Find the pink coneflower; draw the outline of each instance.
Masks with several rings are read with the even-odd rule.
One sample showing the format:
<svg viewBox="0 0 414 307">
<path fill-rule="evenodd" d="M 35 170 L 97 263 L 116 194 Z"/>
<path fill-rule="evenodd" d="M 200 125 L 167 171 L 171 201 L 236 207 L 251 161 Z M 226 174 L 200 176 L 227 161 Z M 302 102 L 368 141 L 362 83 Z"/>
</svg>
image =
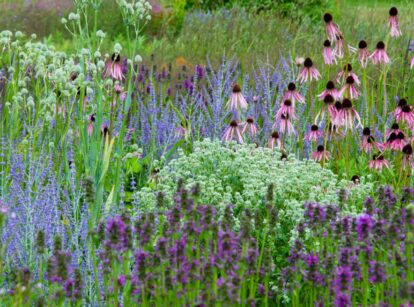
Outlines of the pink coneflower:
<svg viewBox="0 0 414 307">
<path fill-rule="evenodd" d="M 387 131 L 386 136 L 388 139 L 392 133 L 395 133 L 396 135 L 400 132 L 401 132 L 403 131 L 399 129 L 399 127 L 398 123 L 393 123 L 390 129 Z"/>
<path fill-rule="evenodd" d="M 376 142 L 375 138 L 371 135 L 365 135 L 365 129 L 368 129 L 366 128 L 365 127 L 363 136 L 362 147 L 363 151 L 367 153 L 371 153 L 375 147 L 376 151 L 377 150 L 381 151 L 385 149 L 383 145 L 377 142 Z"/>
<path fill-rule="evenodd" d="M 341 35 L 341 33 L 337 24 L 333 22 L 333 18 L 331 14 L 327 13 L 325 13 L 323 17 L 324 20 L 326 25 L 326 31 L 328 38 L 332 41 L 333 41 L 337 38 L 336 37 Z"/>
<path fill-rule="evenodd" d="M 323 145 L 318 145 L 316 151 L 314 151 L 312 155 L 312 159 L 313 159 L 318 162 L 325 160 L 325 161 L 329 161 L 330 157 L 330 153 L 327 151 L 325 149 Z"/>
<path fill-rule="evenodd" d="M 403 132 L 401 131 L 397 134 L 393 133 L 392 132 L 387 140 L 387 142 L 383 145 L 388 148 L 395 151 L 401 151 L 402 149 L 406 144 L 405 136 Z"/>
<path fill-rule="evenodd" d="M 323 135 L 322 131 L 320 131 L 318 126 L 315 123 L 313 126 L 312 124 L 310 131 L 307 132 L 304 137 L 304 140 L 311 141 L 315 141 L 315 142 L 319 140 L 322 136 Z"/>
<path fill-rule="evenodd" d="M 95 116 L 96 115 L 92 114 L 88 116 L 89 122 L 87 130 L 89 138 L 92 135 L 93 131 L 93 124 L 95 121 Z"/>
<path fill-rule="evenodd" d="M 302 95 L 297 91 L 296 86 L 295 84 L 291 82 L 288 85 L 287 91 L 284 94 L 282 101 L 288 100 L 288 99 L 292 101 L 293 107 L 294 107 L 295 102 L 304 103 L 304 99 Z"/>
<path fill-rule="evenodd" d="M 242 135 L 244 135 L 247 131 L 251 138 L 252 138 L 257 134 L 258 130 L 254 122 L 253 118 L 249 117 L 248 117 L 243 125 L 242 131 Z"/>
<path fill-rule="evenodd" d="M 346 131 L 348 129 L 352 130 L 354 126 L 354 122 L 356 119 L 358 123 L 356 127 L 361 126 L 361 120 L 359 115 L 353 106 L 352 101 L 347 98 L 343 98 L 342 104 L 337 111 L 337 112 L 334 123 L 339 126 L 344 126 Z"/>
<path fill-rule="evenodd" d="M 340 35 L 336 37 L 336 41 L 333 52 L 334 52 L 335 56 L 341 59 L 344 57 L 344 47 L 345 43 L 343 38 L 342 35 Z"/>
<path fill-rule="evenodd" d="M 113 54 L 110 59 L 109 58 L 107 62 L 104 69 L 103 77 L 106 78 L 110 77 L 114 79 L 122 81 L 125 77 L 122 71 L 122 65 L 121 56 L 118 54 Z"/>
<path fill-rule="evenodd" d="M 293 125 L 290 120 L 288 115 L 286 115 L 282 114 L 279 121 L 279 132 L 283 134 L 285 133 L 288 135 L 294 134 L 295 132 Z"/>
<path fill-rule="evenodd" d="M 369 52 L 367 48 L 367 44 L 365 40 L 361 40 L 358 45 L 358 60 L 362 67 L 366 67 L 368 63 L 369 56 Z"/>
<path fill-rule="evenodd" d="M 395 117 L 402 112 L 402 107 L 406 106 L 407 104 L 407 100 L 403 98 L 401 98 L 398 102 L 397 106 L 393 113 Z"/>
<path fill-rule="evenodd" d="M 352 72 L 352 65 L 350 64 L 348 64 L 344 66 L 343 70 L 338 73 L 337 76 L 336 80 L 338 83 L 342 83 L 347 80 L 346 79 L 347 77 L 352 76 L 354 80 L 355 83 L 359 85 L 360 83 L 360 81 L 356 74 Z"/>
<path fill-rule="evenodd" d="M 225 142 L 229 142 L 235 138 L 238 143 L 243 144 L 244 142 L 243 137 L 241 133 L 240 127 L 236 120 L 232 120 L 229 125 L 226 129 L 222 138 L 223 141 Z"/>
<path fill-rule="evenodd" d="M 413 149 L 411 145 L 412 144 L 408 144 L 403 147 L 402 151 L 404 155 L 403 160 L 403 166 L 406 167 L 414 168 L 413 153 Z"/>
<path fill-rule="evenodd" d="M 338 91 L 335 87 L 335 86 L 334 82 L 330 81 L 328 81 L 326 85 L 326 89 L 320 94 L 319 93 L 318 97 L 320 100 L 324 100 L 327 95 L 331 95 L 332 96 L 334 100 L 340 98 L 339 92 Z"/>
<path fill-rule="evenodd" d="M 411 70 L 414 66 L 414 58 L 413 56 L 410 62 L 410 68 Z"/>
<path fill-rule="evenodd" d="M 336 114 L 336 109 L 334 103 L 335 100 L 334 99 L 332 95 L 328 94 L 324 97 L 324 103 L 321 109 L 316 116 L 315 121 L 317 123 L 320 116 L 321 118 L 320 122 L 323 122 L 325 117 L 325 113 L 329 112 L 328 113 L 332 121 L 335 118 Z"/>
<path fill-rule="evenodd" d="M 275 119 L 276 121 L 280 119 L 282 115 L 284 115 L 295 120 L 297 119 L 296 114 L 295 116 L 293 105 L 291 100 L 287 99 L 281 105 L 278 111 L 275 116 Z"/>
<path fill-rule="evenodd" d="M 282 143 L 278 132 L 276 131 L 274 131 L 271 135 L 271 136 L 268 141 L 268 146 L 270 149 L 279 148 L 279 150 L 282 146 Z"/>
<path fill-rule="evenodd" d="M 385 46 L 384 42 L 381 41 L 377 43 L 376 49 L 369 57 L 373 63 L 374 64 L 379 64 L 384 63 L 386 64 L 390 62 L 389 58 L 385 50 Z"/>
<path fill-rule="evenodd" d="M 342 88 L 339 93 L 340 97 L 345 96 L 344 94 L 349 94 L 346 96 L 348 96 L 352 99 L 358 99 L 359 95 L 359 93 L 357 90 L 355 86 L 355 81 L 353 77 L 354 76 L 349 76 L 346 78 L 346 82 Z"/>
<path fill-rule="evenodd" d="M 394 115 L 397 121 L 398 122 L 406 122 L 411 129 L 414 125 L 414 113 L 410 105 L 407 104 L 401 107 L 401 111 Z"/>
<path fill-rule="evenodd" d="M 331 42 L 329 40 L 325 40 L 324 42 L 323 55 L 324 61 L 326 65 L 331 65 L 335 62 L 334 61 L 336 62 L 335 55 L 334 57 L 333 51 L 331 46 Z"/>
<path fill-rule="evenodd" d="M 396 7 L 392 7 L 389 11 L 389 20 L 388 24 L 390 28 L 390 33 L 391 37 L 398 37 L 402 35 L 399 24 L 397 14 L 398 16 L 398 11 Z"/>
<path fill-rule="evenodd" d="M 373 159 L 369 162 L 369 168 L 374 169 L 380 172 L 381 172 L 384 167 L 389 168 L 390 168 L 390 164 L 389 163 L 384 157 L 382 153 L 377 154 L 373 155 Z"/>
<path fill-rule="evenodd" d="M 232 93 L 230 98 L 227 104 L 227 108 L 232 111 L 237 111 L 240 109 L 247 109 L 248 105 L 244 97 L 241 92 L 241 87 L 237 84 L 236 83 L 233 87 Z"/>
<path fill-rule="evenodd" d="M 101 125 L 101 136 L 104 136 L 105 139 L 108 135 L 109 137 L 109 128 L 108 123 L 105 123 Z"/>
<path fill-rule="evenodd" d="M 318 80 L 322 77 L 321 76 L 319 72 L 316 68 L 313 67 L 313 63 L 311 59 L 310 58 L 306 58 L 304 62 L 304 66 L 298 76 L 297 80 L 301 83 L 308 81 L 312 81 L 313 79 Z"/>
</svg>

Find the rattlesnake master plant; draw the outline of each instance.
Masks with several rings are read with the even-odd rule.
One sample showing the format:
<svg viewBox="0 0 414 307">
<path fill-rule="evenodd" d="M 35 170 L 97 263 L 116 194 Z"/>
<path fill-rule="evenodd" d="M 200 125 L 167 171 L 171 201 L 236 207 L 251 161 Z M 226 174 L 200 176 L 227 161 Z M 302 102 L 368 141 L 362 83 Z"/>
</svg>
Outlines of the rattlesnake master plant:
<svg viewBox="0 0 414 307">
<path fill-rule="evenodd" d="M 298 221 L 303 214 L 303 206 L 306 201 L 316 201 L 323 204 L 341 204 L 344 212 L 356 213 L 364 198 L 372 189 L 372 184 L 366 183 L 362 178 L 360 183 L 356 185 L 344 180 L 340 181 L 331 171 L 323 168 L 315 162 L 306 160 L 300 161 L 293 158 L 281 159 L 282 153 L 253 145 L 241 145 L 234 143 L 224 145 L 219 142 L 207 139 L 194 144 L 194 152 L 186 156 L 183 152 L 179 153 L 178 158 L 173 160 L 163 167 L 157 175 L 156 182 L 153 188 L 144 188 L 135 194 L 138 212 L 156 209 L 156 194 L 160 191 L 165 194 L 165 203 L 167 207 L 171 202 L 178 180 L 182 179 L 188 189 L 199 183 L 202 193 L 199 200 L 202 203 L 214 204 L 221 213 L 228 204 L 236 204 L 234 209 L 235 215 L 243 208 L 249 208 L 253 210 L 263 205 L 269 183 L 274 185 L 274 197 L 280 205 L 279 216 L 286 216 Z"/>
</svg>

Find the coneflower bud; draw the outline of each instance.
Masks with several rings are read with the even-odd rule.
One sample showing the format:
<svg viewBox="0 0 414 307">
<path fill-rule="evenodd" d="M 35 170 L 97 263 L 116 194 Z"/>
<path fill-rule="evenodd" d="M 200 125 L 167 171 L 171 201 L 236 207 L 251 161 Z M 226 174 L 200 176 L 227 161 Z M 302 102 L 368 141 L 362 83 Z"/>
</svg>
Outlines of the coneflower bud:
<svg viewBox="0 0 414 307">
<path fill-rule="evenodd" d="M 286 153 L 282 153 L 281 156 L 280 160 L 283 160 L 281 161 L 286 160 L 287 160 L 288 157 Z"/>
<path fill-rule="evenodd" d="M 404 140 L 405 137 L 403 132 L 400 131 L 397 136 L 397 139 Z"/>
<path fill-rule="evenodd" d="M 307 68 L 311 68 L 313 65 L 313 63 L 311 59 L 310 58 L 306 58 L 304 62 L 304 66 Z"/>
<path fill-rule="evenodd" d="M 324 150 L 324 146 L 322 145 L 318 145 L 317 148 L 318 153 L 319 152 L 323 152 Z"/>
<path fill-rule="evenodd" d="M 409 156 L 411 156 L 413 152 L 413 149 L 411 145 L 412 144 L 408 144 L 404 146 L 402 150 L 403 153 Z"/>
<path fill-rule="evenodd" d="M 288 90 L 291 91 L 295 91 L 296 89 L 296 85 L 295 84 L 291 82 L 291 83 L 288 84 Z"/>
<path fill-rule="evenodd" d="M 318 131 L 318 126 L 316 125 L 312 125 L 311 127 L 311 131 Z"/>
<path fill-rule="evenodd" d="M 333 99 L 332 95 L 329 94 L 325 96 L 324 101 L 325 104 L 332 104 L 334 101 L 334 97 Z"/>
<path fill-rule="evenodd" d="M 360 181 L 360 177 L 357 175 L 353 175 L 355 176 L 352 176 L 351 180 L 356 184 L 358 184 Z"/>
<path fill-rule="evenodd" d="M 330 40 L 325 40 L 324 43 L 324 47 L 331 47 L 331 43 Z"/>
<path fill-rule="evenodd" d="M 398 123 L 393 123 L 391 127 L 391 129 L 397 130 L 398 128 L 399 130 L 399 126 Z"/>
<path fill-rule="evenodd" d="M 377 43 L 376 48 L 378 49 L 382 49 L 380 50 L 385 49 L 385 45 L 384 42 L 381 41 Z"/>
<path fill-rule="evenodd" d="M 236 83 L 233 87 L 233 93 L 240 93 L 241 91 L 241 87 L 237 84 Z"/>
<path fill-rule="evenodd" d="M 350 99 L 346 98 L 344 98 L 342 103 L 342 107 L 345 108 L 352 108 L 353 105 Z"/>
<path fill-rule="evenodd" d="M 246 120 L 247 123 L 252 124 L 254 123 L 254 121 L 252 117 L 248 117 Z"/>
<path fill-rule="evenodd" d="M 394 17 L 398 15 L 398 9 L 396 7 L 392 7 L 389 11 L 389 15 Z"/>
<path fill-rule="evenodd" d="M 354 78 L 352 76 L 348 76 L 346 79 L 346 83 L 350 85 L 354 84 L 355 82 Z"/>
<path fill-rule="evenodd" d="M 335 87 L 335 85 L 333 81 L 328 81 L 326 85 L 326 89 L 329 90 L 333 90 Z"/>
<path fill-rule="evenodd" d="M 359 49 L 363 49 L 367 48 L 367 44 L 365 40 L 361 40 L 358 45 Z"/>
<path fill-rule="evenodd" d="M 333 19 L 332 15 L 329 13 L 325 13 L 323 17 L 324 21 L 327 23 L 331 22 Z"/>
<path fill-rule="evenodd" d="M 363 130 L 363 135 L 368 136 L 371 134 L 371 131 L 369 127 L 365 127 Z"/>
<path fill-rule="evenodd" d="M 43 230 L 39 230 L 37 234 L 36 241 L 36 247 L 38 254 L 43 254 L 45 250 L 45 235 Z"/>
</svg>

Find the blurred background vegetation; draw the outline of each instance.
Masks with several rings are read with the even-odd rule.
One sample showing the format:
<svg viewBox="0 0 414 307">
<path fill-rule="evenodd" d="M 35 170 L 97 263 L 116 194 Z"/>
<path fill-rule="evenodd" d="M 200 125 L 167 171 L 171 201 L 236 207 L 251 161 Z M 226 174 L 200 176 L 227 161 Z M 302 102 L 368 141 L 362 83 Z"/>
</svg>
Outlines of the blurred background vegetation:
<svg viewBox="0 0 414 307">
<path fill-rule="evenodd" d="M 399 8 L 403 31 L 412 32 L 412 18 L 414 11 L 414 1 L 410 0 L 389 1 L 385 0 L 151 0 L 153 7 L 152 20 L 145 29 L 140 54 L 148 59 L 153 53 L 155 60 L 180 64 L 204 64 L 207 58 L 216 63 L 224 56 L 238 58 L 243 65 L 250 65 L 257 61 L 277 60 L 281 53 L 285 56 L 308 55 L 318 49 L 315 45 L 322 47 L 324 31 L 322 16 L 326 11 L 330 11 L 343 30 L 356 41 L 372 34 L 381 35 L 381 27 L 385 34 L 389 8 L 394 5 Z M 22 31 L 27 34 L 36 33 L 38 37 L 55 45 L 59 48 L 68 51 L 74 48 L 69 34 L 61 23 L 61 19 L 74 9 L 72 0 L 0 0 L 0 30 Z M 115 42 L 124 43 L 125 39 L 121 15 L 115 0 L 104 0 L 100 9 L 99 28 L 108 34 L 103 50 L 110 52 Z"/>
</svg>

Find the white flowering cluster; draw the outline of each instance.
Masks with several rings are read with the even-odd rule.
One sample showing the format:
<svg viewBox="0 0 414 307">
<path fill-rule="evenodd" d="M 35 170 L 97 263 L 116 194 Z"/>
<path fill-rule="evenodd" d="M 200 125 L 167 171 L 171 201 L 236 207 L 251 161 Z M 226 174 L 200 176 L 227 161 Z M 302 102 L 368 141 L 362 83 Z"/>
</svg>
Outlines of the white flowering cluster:
<svg viewBox="0 0 414 307">
<path fill-rule="evenodd" d="M 176 189 L 177 181 L 182 178 L 187 188 L 200 184 L 201 190 L 200 202 L 217 206 L 220 213 L 227 204 L 235 204 L 235 211 L 244 207 L 252 209 L 262 205 L 270 182 L 274 185 L 275 199 L 282 200 L 283 205 L 278 217 L 286 217 L 298 222 L 303 216 L 305 201 L 314 201 L 324 204 L 339 204 L 339 190 L 345 190 L 350 203 L 361 202 L 372 191 L 373 185 L 362 182 L 358 185 L 353 185 L 344 180 L 338 181 L 336 175 L 312 161 L 299 161 L 290 156 L 288 160 L 281 160 L 281 153 L 265 148 L 257 148 L 253 145 L 240 145 L 233 142 L 226 146 L 217 141 L 213 142 L 208 139 L 195 144 L 193 153 L 187 156 L 183 152 L 179 152 L 179 157 L 171 162 L 158 173 L 159 182 L 154 189 L 145 188 L 136 193 L 136 198 L 139 205 L 139 210 L 151 210 L 155 208 L 156 198 L 156 191 L 165 192 L 167 205 L 171 202 Z M 356 208 L 350 209 L 345 203 L 346 210 L 357 210 Z"/>
<path fill-rule="evenodd" d="M 126 20 L 132 25 L 138 28 L 137 24 L 141 21 L 147 22 L 151 20 L 151 13 L 152 7 L 150 3 L 146 0 L 134 0 L 130 1 L 122 0 L 117 0 L 118 4 L 120 7 L 123 16 L 125 20 Z"/>
</svg>

